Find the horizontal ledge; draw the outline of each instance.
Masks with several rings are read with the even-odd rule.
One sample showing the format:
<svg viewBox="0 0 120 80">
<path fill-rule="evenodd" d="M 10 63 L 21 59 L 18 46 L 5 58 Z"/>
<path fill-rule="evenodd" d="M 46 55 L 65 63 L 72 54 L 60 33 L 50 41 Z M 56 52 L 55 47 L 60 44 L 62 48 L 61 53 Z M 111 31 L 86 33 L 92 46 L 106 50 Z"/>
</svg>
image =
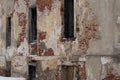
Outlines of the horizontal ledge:
<svg viewBox="0 0 120 80">
<path fill-rule="evenodd" d="M 59 59 L 61 57 L 59 56 L 41 56 L 33 55 L 28 56 L 33 60 L 44 60 L 42 61 L 46 60 L 50 60 Z"/>
</svg>

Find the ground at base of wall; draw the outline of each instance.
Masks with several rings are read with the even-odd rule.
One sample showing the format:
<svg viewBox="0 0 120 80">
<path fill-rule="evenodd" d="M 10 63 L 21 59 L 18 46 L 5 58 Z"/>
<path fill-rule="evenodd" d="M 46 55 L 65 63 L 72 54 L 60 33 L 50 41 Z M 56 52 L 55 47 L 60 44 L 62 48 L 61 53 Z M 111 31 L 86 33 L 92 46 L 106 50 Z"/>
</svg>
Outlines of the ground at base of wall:
<svg viewBox="0 0 120 80">
<path fill-rule="evenodd" d="M 8 77 L 4 77 L 0 76 L 0 80 L 27 80 L 24 78 L 20 78 Z"/>
</svg>

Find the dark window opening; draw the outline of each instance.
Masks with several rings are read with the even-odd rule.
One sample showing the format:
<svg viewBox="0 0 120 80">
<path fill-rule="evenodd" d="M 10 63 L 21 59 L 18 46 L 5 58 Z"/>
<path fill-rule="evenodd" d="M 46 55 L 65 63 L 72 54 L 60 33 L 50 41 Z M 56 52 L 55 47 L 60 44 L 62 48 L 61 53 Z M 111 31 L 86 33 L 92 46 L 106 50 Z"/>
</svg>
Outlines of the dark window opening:
<svg viewBox="0 0 120 80">
<path fill-rule="evenodd" d="M 74 0 L 64 0 L 64 37 L 67 38 L 74 38 Z"/>
<path fill-rule="evenodd" d="M 6 61 L 6 68 L 7 66 L 6 71 L 6 77 L 10 77 L 11 75 L 11 61 Z"/>
<path fill-rule="evenodd" d="M 29 30 L 29 43 L 34 42 L 36 42 L 37 38 L 37 10 L 35 6 L 34 8 L 30 8 L 30 12 L 28 13 L 30 13 L 29 18 L 30 18 L 29 27 L 30 25 Z"/>
<path fill-rule="evenodd" d="M 29 65 L 29 80 L 34 80 L 36 77 L 36 66 L 34 65 Z"/>
<path fill-rule="evenodd" d="M 11 44 L 11 17 L 7 17 L 7 18 L 6 31 L 6 47 L 10 46 Z"/>
<path fill-rule="evenodd" d="M 61 80 L 73 80 L 74 78 L 74 66 L 67 66 L 63 65 L 62 67 L 61 76 Z"/>
</svg>

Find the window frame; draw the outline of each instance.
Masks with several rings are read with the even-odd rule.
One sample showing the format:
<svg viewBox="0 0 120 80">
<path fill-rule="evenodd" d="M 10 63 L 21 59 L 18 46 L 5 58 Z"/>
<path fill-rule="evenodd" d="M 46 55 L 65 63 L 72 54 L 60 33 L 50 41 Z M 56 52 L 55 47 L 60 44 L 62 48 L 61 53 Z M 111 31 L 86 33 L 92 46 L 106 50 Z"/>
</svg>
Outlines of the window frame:
<svg viewBox="0 0 120 80">
<path fill-rule="evenodd" d="M 61 65 L 61 72 L 62 76 L 61 74 L 61 80 L 65 80 L 63 79 L 67 80 L 69 77 L 69 75 L 72 75 L 72 80 L 74 79 L 75 75 L 75 67 L 76 69 L 75 65 Z M 70 72 L 71 72 L 71 67 L 72 69 L 72 73 L 67 73 Z M 64 76 L 63 77 L 63 75 L 64 75 Z"/>
<path fill-rule="evenodd" d="M 28 31 L 29 29 L 28 36 L 28 40 L 29 44 L 34 43 L 36 43 L 37 42 L 37 8 L 36 6 L 33 6 L 29 8 L 29 27 Z M 34 16 L 36 16 L 35 19 L 32 20 L 31 17 L 32 19 L 33 15 L 31 15 L 34 14 Z M 31 11 L 35 9 L 36 11 L 35 12 L 34 11 Z M 34 22 L 35 24 L 33 24 L 33 20 Z M 33 12 L 34 13 L 31 13 Z M 35 20 L 36 21 L 34 21 L 34 20 Z M 32 23 L 31 24 L 31 22 L 32 22 Z M 34 25 L 35 25 L 35 26 L 34 27 Z"/>
<path fill-rule="evenodd" d="M 12 20 L 11 16 L 8 16 L 6 19 L 6 48 L 10 47 L 11 45 L 11 35 L 12 25 L 11 18 Z M 9 37 L 8 38 L 8 36 L 9 36 Z"/>
<path fill-rule="evenodd" d="M 70 40 L 75 40 L 74 29 L 74 0 L 71 0 L 71 2 L 67 0 L 64 0 L 63 3 L 63 9 L 64 7 L 63 12 L 63 19 L 62 17 L 63 21 L 63 25 L 64 23 L 63 28 L 63 40 L 67 40 L 65 39 Z M 71 5 L 72 3 L 72 7 Z M 68 2 L 69 2 L 69 3 L 68 4 Z M 71 16 L 71 17 L 70 18 L 70 16 Z"/>
</svg>

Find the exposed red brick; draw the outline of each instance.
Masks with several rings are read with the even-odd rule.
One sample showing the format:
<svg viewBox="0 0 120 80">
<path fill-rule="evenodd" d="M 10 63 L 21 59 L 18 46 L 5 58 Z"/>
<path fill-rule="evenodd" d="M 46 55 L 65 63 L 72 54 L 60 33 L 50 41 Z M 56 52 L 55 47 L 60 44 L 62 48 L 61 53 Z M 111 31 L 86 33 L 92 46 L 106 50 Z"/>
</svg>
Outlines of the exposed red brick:
<svg viewBox="0 0 120 80">
<path fill-rule="evenodd" d="M 30 44 L 30 52 L 34 54 L 37 54 L 37 43 L 35 44 Z"/>
<path fill-rule="evenodd" d="M 13 12 L 17 13 L 18 17 L 19 21 L 18 19 L 19 23 L 18 21 L 19 26 L 23 29 L 22 30 L 19 35 L 19 37 L 17 41 L 17 47 L 19 47 L 22 41 L 23 42 L 24 41 L 25 31 L 26 28 L 25 27 L 27 23 L 26 16 L 25 12 L 19 13 L 20 12 L 16 12 L 15 8 L 16 8 L 15 6 L 11 14 L 12 15 L 15 13 Z M 14 0 L 14 6 L 16 4 L 18 8 L 20 5 L 18 1 L 19 0 Z M 25 5 L 27 6 L 26 9 L 28 7 L 29 3 L 29 0 L 23 0 L 27 3 Z"/>
<path fill-rule="evenodd" d="M 43 12 L 45 9 L 46 8 L 49 10 L 51 10 L 52 5 L 53 1 L 54 0 L 37 0 L 36 2 L 38 6 L 39 11 Z"/>
<path fill-rule="evenodd" d="M 19 26 L 20 26 L 24 27 L 26 24 L 27 23 L 26 18 L 26 14 L 24 13 L 20 13 L 19 15 L 18 13 L 19 22 Z"/>
<path fill-rule="evenodd" d="M 77 63 L 76 67 L 78 68 L 79 75 L 78 80 L 86 80 L 86 65 L 85 67 L 86 63 L 84 62 L 82 62 L 82 65 L 78 65 Z"/>
<path fill-rule="evenodd" d="M 40 45 L 38 45 L 37 48 L 37 52 L 38 56 L 42 56 L 42 52 L 43 52 L 40 47 Z"/>
<path fill-rule="evenodd" d="M 18 13 L 19 25 L 22 29 L 22 30 L 19 35 L 19 37 L 17 43 L 17 47 L 19 47 L 22 41 L 23 42 L 24 41 L 25 31 L 26 28 L 25 27 L 27 23 L 26 16 L 26 14 L 24 13 Z"/>
<path fill-rule="evenodd" d="M 44 54 L 44 56 L 54 56 L 54 52 L 52 48 L 49 48 Z"/>
<path fill-rule="evenodd" d="M 46 39 L 46 32 L 38 32 L 38 39 L 39 41 L 42 40 Z"/>
<path fill-rule="evenodd" d="M 54 52 L 52 48 L 47 49 L 47 51 L 43 53 L 43 52 L 40 47 L 40 44 L 42 40 L 46 39 L 46 32 L 40 31 L 38 31 L 38 35 L 37 44 L 37 54 L 40 56 L 42 56 L 42 53 L 45 54 L 43 56 L 54 56 Z"/>
<path fill-rule="evenodd" d="M 40 47 L 40 42 L 45 39 L 46 39 L 46 32 L 40 31 L 38 31 L 38 35 L 37 44 L 37 53 L 40 57 L 41 56 L 43 52 Z"/>
<path fill-rule="evenodd" d="M 61 72 L 61 70 L 57 69 L 56 72 L 54 80 L 60 80 Z"/>
<path fill-rule="evenodd" d="M 98 33 L 98 22 L 97 22 L 97 19 L 96 17 L 95 14 L 92 14 L 92 12 L 90 10 L 91 14 L 86 14 L 86 16 L 90 16 L 91 19 L 90 20 L 85 17 L 85 19 L 83 19 L 83 21 L 81 21 L 81 24 L 83 26 L 83 32 L 82 35 L 80 36 L 80 38 L 79 38 L 79 47 L 80 47 L 80 50 L 79 51 L 80 51 L 80 53 L 84 53 L 85 54 L 89 47 L 89 41 L 90 41 L 90 39 L 96 38 L 97 37 L 97 33 Z M 79 31 L 79 27 L 76 27 L 76 31 L 78 32 Z M 77 26 L 80 24 L 76 23 Z M 78 18 L 76 19 L 77 21 L 76 22 L 78 21 Z M 91 9 L 90 9 L 91 10 Z"/>
<path fill-rule="evenodd" d="M 111 73 L 110 73 L 103 79 L 101 80 L 120 80 L 120 75 Z"/>
</svg>

